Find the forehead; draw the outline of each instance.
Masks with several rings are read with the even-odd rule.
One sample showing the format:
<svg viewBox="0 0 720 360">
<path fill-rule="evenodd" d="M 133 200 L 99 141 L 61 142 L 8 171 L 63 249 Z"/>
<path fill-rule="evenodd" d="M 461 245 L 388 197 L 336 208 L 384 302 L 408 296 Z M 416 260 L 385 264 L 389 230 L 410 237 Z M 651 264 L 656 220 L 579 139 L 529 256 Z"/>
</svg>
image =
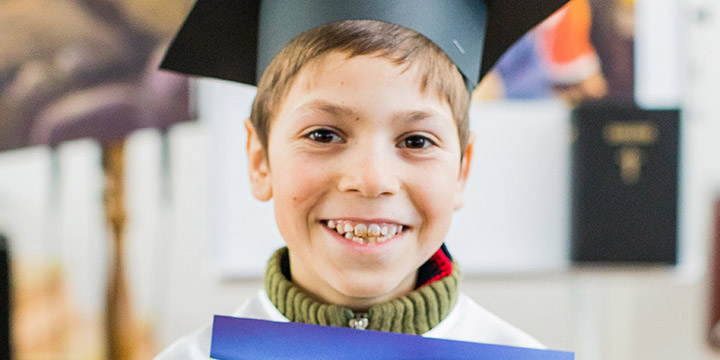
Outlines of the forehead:
<svg viewBox="0 0 720 360">
<path fill-rule="evenodd" d="M 364 55 L 351 57 L 344 53 L 332 52 L 307 64 L 300 71 L 288 91 L 279 112 L 279 115 L 300 108 L 310 108 L 336 115 L 358 116 L 401 111 L 415 112 L 432 111 L 453 118 L 449 103 L 446 98 L 423 87 L 423 75 L 421 67 L 416 64 L 398 64 L 389 59 L 376 55 Z"/>
</svg>

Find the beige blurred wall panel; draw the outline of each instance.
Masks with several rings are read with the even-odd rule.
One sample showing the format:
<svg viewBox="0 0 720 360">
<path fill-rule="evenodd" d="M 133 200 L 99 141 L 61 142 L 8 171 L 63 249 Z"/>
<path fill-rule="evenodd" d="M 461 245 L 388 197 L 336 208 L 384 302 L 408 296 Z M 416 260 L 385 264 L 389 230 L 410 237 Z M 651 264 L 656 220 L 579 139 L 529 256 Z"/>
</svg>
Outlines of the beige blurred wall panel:
<svg viewBox="0 0 720 360">
<path fill-rule="evenodd" d="M 667 360 L 684 359 L 703 360 L 720 359 L 720 353 L 711 351 L 705 343 L 704 324 L 705 303 L 704 298 L 704 286 L 701 281 L 690 283 L 665 270 L 649 270 L 625 271 L 613 270 L 583 270 L 572 274 L 484 279 L 480 278 L 468 279 L 463 283 L 464 289 L 477 301 L 498 315 L 534 336 L 549 347 L 575 351 L 577 360 Z"/>
</svg>

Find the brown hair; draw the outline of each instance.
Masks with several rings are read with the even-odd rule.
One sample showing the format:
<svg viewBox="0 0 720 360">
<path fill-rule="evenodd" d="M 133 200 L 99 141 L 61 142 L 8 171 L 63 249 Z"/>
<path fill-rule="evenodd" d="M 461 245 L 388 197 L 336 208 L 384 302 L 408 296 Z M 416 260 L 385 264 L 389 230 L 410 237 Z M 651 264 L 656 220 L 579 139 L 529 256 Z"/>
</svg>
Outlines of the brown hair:
<svg viewBox="0 0 720 360">
<path fill-rule="evenodd" d="M 384 22 L 365 20 L 347 20 L 326 24 L 312 29 L 298 36 L 285 46 L 264 72 L 258 85 L 258 91 L 252 107 L 251 119 L 263 148 L 267 151 L 270 124 L 275 110 L 279 108 L 301 69 L 310 62 L 315 61 L 332 52 L 348 53 L 348 58 L 364 55 L 376 55 L 388 59 L 398 65 L 408 66 L 419 63 L 421 77 L 420 88 L 421 93 L 430 88 L 438 97 L 447 101 L 450 106 L 456 121 L 462 153 L 467 145 L 469 134 L 468 117 L 469 97 L 462 76 L 448 56 L 434 43 L 419 33 L 404 27 Z"/>
</svg>

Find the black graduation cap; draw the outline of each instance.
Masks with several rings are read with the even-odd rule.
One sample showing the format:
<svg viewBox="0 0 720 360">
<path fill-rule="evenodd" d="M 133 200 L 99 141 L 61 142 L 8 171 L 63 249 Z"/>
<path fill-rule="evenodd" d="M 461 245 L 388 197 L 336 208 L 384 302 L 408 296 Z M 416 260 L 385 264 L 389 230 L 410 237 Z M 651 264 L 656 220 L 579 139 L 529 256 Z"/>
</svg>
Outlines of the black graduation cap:
<svg viewBox="0 0 720 360">
<path fill-rule="evenodd" d="M 344 20 L 375 20 L 397 24 L 419 32 L 443 49 L 460 70 L 470 91 L 474 88 L 505 51 L 524 34 L 565 4 L 569 0 L 198 0 L 167 52 L 161 68 L 191 75 L 198 75 L 256 85 L 265 69 L 286 44 L 305 31 L 330 22 Z"/>
</svg>

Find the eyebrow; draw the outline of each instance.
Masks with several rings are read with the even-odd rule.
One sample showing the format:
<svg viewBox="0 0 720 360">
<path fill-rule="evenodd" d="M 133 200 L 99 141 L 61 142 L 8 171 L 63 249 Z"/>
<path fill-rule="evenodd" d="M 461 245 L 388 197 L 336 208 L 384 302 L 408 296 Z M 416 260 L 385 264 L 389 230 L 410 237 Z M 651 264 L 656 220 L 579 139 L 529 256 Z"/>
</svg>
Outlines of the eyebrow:
<svg viewBox="0 0 720 360">
<path fill-rule="evenodd" d="M 332 103 L 322 100 L 314 100 L 303 105 L 297 110 L 302 111 L 311 110 L 309 111 L 318 110 L 327 113 L 336 117 L 345 117 L 358 116 L 358 112 L 352 108 Z"/>
<path fill-rule="evenodd" d="M 298 110 L 301 111 L 309 110 L 311 111 L 316 110 L 324 112 L 336 117 L 359 117 L 359 113 L 356 109 L 322 100 L 314 100 L 301 106 Z M 414 122 L 424 120 L 435 117 L 440 117 L 441 115 L 431 109 L 423 110 L 402 110 L 394 112 L 391 117 L 393 121 Z"/>
<path fill-rule="evenodd" d="M 392 120 L 407 122 L 415 122 L 424 120 L 435 117 L 441 116 L 434 111 L 430 110 L 411 110 L 409 111 L 400 111 L 393 113 Z"/>
</svg>

